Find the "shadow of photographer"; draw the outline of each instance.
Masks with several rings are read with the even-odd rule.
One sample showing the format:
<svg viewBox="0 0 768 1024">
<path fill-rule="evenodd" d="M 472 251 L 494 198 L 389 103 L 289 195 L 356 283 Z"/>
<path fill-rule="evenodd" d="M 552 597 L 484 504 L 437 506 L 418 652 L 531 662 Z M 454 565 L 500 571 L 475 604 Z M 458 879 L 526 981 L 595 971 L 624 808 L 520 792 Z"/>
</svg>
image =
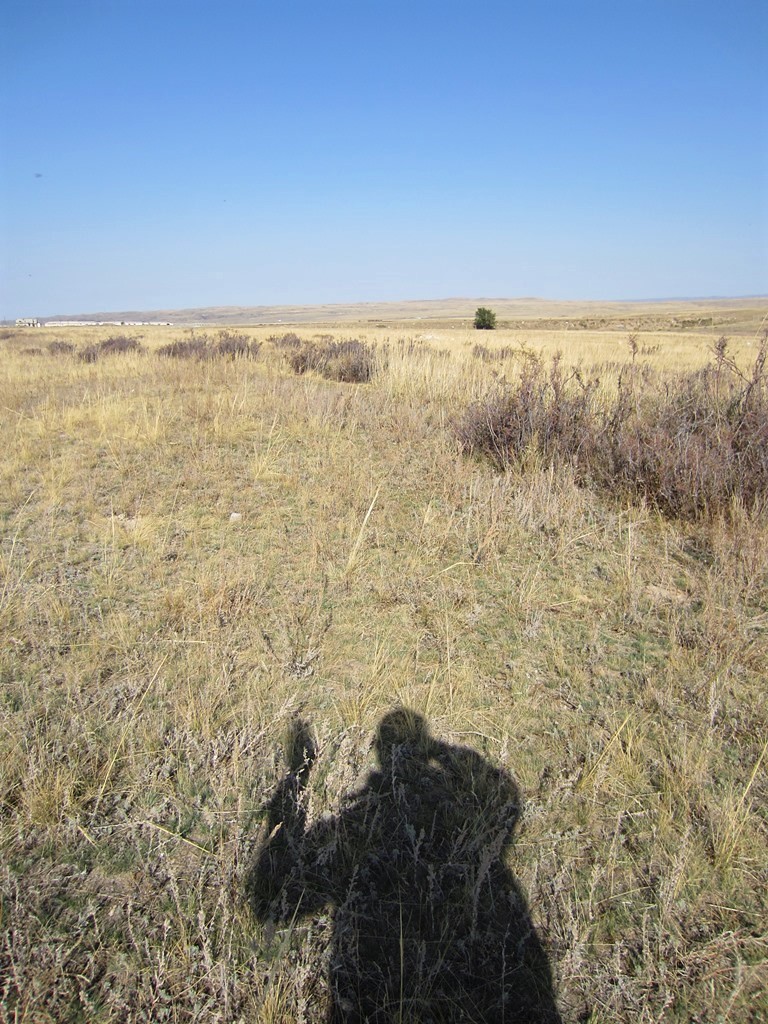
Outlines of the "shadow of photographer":
<svg viewBox="0 0 768 1024">
<path fill-rule="evenodd" d="M 257 919 L 278 923 L 313 914 L 330 904 L 334 909 L 333 945 L 330 961 L 330 1024 L 380 1024 L 397 1021 L 443 1024 L 450 1022 L 560 1024 L 547 957 L 533 927 L 523 895 L 503 859 L 520 812 L 520 796 L 512 778 L 469 748 L 449 745 L 432 738 L 423 717 L 402 707 L 383 717 L 375 738 L 379 765 L 333 818 L 324 818 L 308 828 L 303 791 L 316 756 L 307 723 L 295 721 L 289 753 L 290 770 L 268 805 L 269 833 L 249 873 L 247 883 L 249 902 Z"/>
</svg>

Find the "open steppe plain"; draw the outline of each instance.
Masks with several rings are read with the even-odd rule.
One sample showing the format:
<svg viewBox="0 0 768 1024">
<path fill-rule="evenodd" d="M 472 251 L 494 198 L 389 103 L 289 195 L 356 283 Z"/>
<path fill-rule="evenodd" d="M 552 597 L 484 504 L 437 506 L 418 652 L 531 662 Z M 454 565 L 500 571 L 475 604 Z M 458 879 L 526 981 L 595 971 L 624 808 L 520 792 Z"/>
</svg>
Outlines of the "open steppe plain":
<svg viewBox="0 0 768 1024">
<path fill-rule="evenodd" d="M 515 321 L 492 300 L 477 300 L 458 321 L 449 309 L 422 321 L 377 309 L 370 317 L 237 327 L 253 345 L 249 358 L 168 359 L 158 349 L 194 335 L 187 327 L 6 329 L 0 342 L 0 1021 L 322 1021 L 326 1010 L 330 919 L 322 913 L 275 930 L 253 919 L 246 892 L 248 874 L 268 828 L 264 809 L 285 772 L 287 736 L 296 715 L 310 724 L 318 752 L 305 797 L 311 822 L 333 813 L 374 764 L 373 737 L 383 716 L 399 703 L 423 714 L 437 738 L 474 750 L 514 778 L 525 804 L 506 863 L 522 890 L 551 964 L 560 1011 L 565 1022 L 758 1021 L 768 1018 L 768 706 L 768 514 L 763 501 L 689 519 L 661 514 L 652 503 L 589 487 L 568 465 L 554 465 L 531 450 L 501 471 L 459 446 L 454 425 L 467 407 L 539 354 L 600 377 L 609 392 L 632 363 L 671 375 L 707 365 L 719 334 L 746 378 L 757 354 L 767 303 L 669 304 L 669 308 L 524 310 Z M 292 370 L 287 332 L 318 345 L 354 336 L 375 349 L 379 363 L 369 383 L 348 383 Z M 82 350 L 120 332 L 139 337 L 143 349 L 80 359 Z M 495 333 L 471 330 L 477 304 L 496 305 L 502 325 Z"/>
</svg>

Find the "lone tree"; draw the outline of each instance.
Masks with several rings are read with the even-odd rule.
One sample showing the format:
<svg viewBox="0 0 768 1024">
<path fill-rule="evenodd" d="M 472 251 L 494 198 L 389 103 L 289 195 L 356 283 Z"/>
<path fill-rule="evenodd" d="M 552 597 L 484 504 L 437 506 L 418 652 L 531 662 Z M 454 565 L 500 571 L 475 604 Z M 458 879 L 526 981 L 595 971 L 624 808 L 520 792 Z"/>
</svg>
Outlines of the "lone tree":
<svg viewBox="0 0 768 1024">
<path fill-rule="evenodd" d="M 476 311 L 474 321 L 474 328 L 482 330 L 491 330 L 496 328 L 496 314 L 490 309 L 483 307 L 479 307 Z"/>
</svg>

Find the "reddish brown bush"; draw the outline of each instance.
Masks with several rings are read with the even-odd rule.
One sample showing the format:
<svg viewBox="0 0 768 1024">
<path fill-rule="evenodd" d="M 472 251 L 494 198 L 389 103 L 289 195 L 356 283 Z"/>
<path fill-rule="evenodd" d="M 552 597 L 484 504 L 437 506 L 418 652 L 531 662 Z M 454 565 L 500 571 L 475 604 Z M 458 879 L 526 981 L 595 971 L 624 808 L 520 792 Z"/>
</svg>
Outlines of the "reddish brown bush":
<svg viewBox="0 0 768 1024">
<path fill-rule="evenodd" d="M 456 423 L 456 433 L 463 450 L 488 457 L 500 469 L 505 469 L 526 450 L 536 450 L 551 463 L 565 462 L 573 466 L 580 478 L 612 492 L 638 497 L 670 515 L 695 518 L 727 510 L 734 497 L 750 507 L 768 498 L 768 378 L 766 370 L 767 347 L 763 342 L 750 373 L 743 373 L 728 355 L 725 339 L 720 339 L 713 362 L 701 371 L 669 375 L 633 364 L 621 373 L 616 396 L 610 400 L 599 393 L 597 378 L 585 382 L 577 371 L 566 375 L 558 357 L 547 370 L 539 358 L 528 358 L 516 383 L 502 382 L 481 401 L 470 405 Z"/>
<path fill-rule="evenodd" d="M 72 343 L 60 340 L 53 340 L 47 347 L 49 353 L 55 355 L 61 355 L 70 354 L 74 351 L 75 347 Z"/>
<path fill-rule="evenodd" d="M 341 341 L 304 342 L 297 348 L 292 346 L 285 355 L 294 373 L 301 374 L 311 371 L 317 372 L 327 379 L 348 383 L 364 383 L 370 381 L 377 371 L 377 360 L 374 348 L 366 343 L 354 338 Z"/>
<path fill-rule="evenodd" d="M 188 338 L 178 339 L 158 349 L 158 355 L 167 358 L 209 360 L 216 358 L 256 358 L 262 343 L 248 339 L 247 335 L 238 334 L 223 330 L 215 338 L 208 335 L 192 335 Z"/>
<path fill-rule="evenodd" d="M 188 338 L 174 340 L 158 349 L 158 354 L 164 358 L 187 359 L 209 359 L 213 341 L 206 336 L 192 336 Z"/>
<path fill-rule="evenodd" d="M 526 359 L 516 386 L 502 381 L 481 402 L 473 403 L 456 423 L 456 433 L 464 450 L 485 454 L 499 469 L 504 469 L 527 449 L 534 447 L 552 459 L 567 452 L 574 454 L 590 449 L 593 443 L 596 397 L 599 382 L 596 378 L 585 382 L 579 370 L 566 375 L 559 356 L 555 357 L 548 372 L 540 357 L 530 356 Z"/>
<path fill-rule="evenodd" d="M 98 346 L 100 354 L 106 355 L 115 354 L 122 354 L 133 352 L 141 351 L 143 347 L 137 338 L 124 335 L 116 335 L 101 341 Z"/>
<path fill-rule="evenodd" d="M 79 352 L 79 359 L 84 362 L 91 363 L 96 361 L 103 355 L 124 354 L 143 351 L 143 347 L 137 338 L 123 335 L 117 335 L 87 346 Z"/>
<path fill-rule="evenodd" d="M 374 350 L 371 346 L 356 339 L 351 339 L 339 342 L 330 342 L 324 350 L 324 358 L 320 371 L 325 378 L 347 383 L 364 383 L 370 381 L 376 372 L 376 362 Z"/>
<path fill-rule="evenodd" d="M 267 340 L 278 350 L 293 349 L 299 348 L 303 343 L 301 338 L 293 332 L 288 332 L 281 336 L 275 335 L 270 336 Z"/>
<path fill-rule="evenodd" d="M 219 332 L 214 347 L 215 356 L 232 359 L 243 358 L 256 358 L 262 343 L 250 340 L 246 335 L 223 330 Z"/>
</svg>

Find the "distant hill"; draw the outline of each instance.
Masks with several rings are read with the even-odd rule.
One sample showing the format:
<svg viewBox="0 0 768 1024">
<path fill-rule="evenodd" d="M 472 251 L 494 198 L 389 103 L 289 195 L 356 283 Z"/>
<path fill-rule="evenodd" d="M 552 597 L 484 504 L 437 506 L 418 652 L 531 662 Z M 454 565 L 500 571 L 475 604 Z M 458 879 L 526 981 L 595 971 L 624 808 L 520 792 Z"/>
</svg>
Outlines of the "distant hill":
<svg viewBox="0 0 768 1024">
<path fill-rule="evenodd" d="M 487 306 L 495 311 L 500 322 L 508 321 L 510 326 L 550 326 L 545 321 L 562 326 L 593 328 L 603 326 L 620 326 L 616 321 L 631 323 L 649 318 L 662 326 L 713 326 L 743 321 L 756 322 L 768 311 L 768 297 L 673 299 L 645 301 L 589 301 L 551 300 L 532 297 L 518 298 L 497 298 L 479 297 L 337 304 L 203 307 L 198 308 L 112 311 L 48 316 L 45 320 L 122 321 L 168 321 L 178 325 L 259 325 L 345 323 L 385 323 L 425 320 L 442 320 L 471 321 L 478 306 Z M 670 323 L 681 318 L 691 323 Z"/>
</svg>

